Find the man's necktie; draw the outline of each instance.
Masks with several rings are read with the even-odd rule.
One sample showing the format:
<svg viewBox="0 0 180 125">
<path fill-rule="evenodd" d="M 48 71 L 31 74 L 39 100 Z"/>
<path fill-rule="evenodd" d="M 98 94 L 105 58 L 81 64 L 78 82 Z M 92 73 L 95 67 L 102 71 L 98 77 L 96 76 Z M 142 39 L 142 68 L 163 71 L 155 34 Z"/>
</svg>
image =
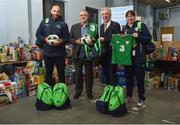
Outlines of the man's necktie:
<svg viewBox="0 0 180 125">
<path fill-rule="evenodd" d="M 104 33 L 107 29 L 107 23 L 104 23 Z"/>
</svg>

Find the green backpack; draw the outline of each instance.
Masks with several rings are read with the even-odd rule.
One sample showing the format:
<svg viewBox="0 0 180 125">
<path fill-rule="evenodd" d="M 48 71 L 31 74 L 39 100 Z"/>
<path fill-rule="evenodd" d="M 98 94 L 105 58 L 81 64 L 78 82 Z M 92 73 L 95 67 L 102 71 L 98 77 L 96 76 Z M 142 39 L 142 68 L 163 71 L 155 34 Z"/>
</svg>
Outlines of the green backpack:
<svg viewBox="0 0 180 125">
<path fill-rule="evenodd" d="M 124 92 L 122 87 L 120 86 L 116 86 L 112 92 L 110 98 L 108 108 L 111 115 L 116 116 L 122 116 L 127 113 L 127 110 L 125 100 Z"/>
<path fill-rule="evenodd" d="M 108 106 L 110 98 L 110 96 L 114 88 L 114 87 L 110 85 L 106 85 L 104 89 L 103 93 L 100 97 L 96 102 L 96 110 L 102 113 L 106 113 L 105 114 L 109 113 Z"/>
<path fill-rule="evenodd" d="M 98 25 L 94 23 L 89 23 L 88 28 L 88 33 L 91 37 L 96 38 L 96 36 L 98 32 Z"/>
<path fill-rule="evenodd" d="M 87 57 L 89 60 L 93 60 L 97 59 L 101 56 L 102 52 L 102 45 L 100 41 L 100 39 L 99 39 L 94 43 L 93 47 L 89 47 L 85 42 L 84 47 L 85 53 Z"/>
<path fill-rule="evenodd" d="M 94 44 L 93 46 L 89 46 L 87 42 L 85 41 L 87 40 L 83 40 L 83 44 L 84 52 L 86 54 L 81 55 L 80 58 L 81 59 L 86 59 L 87 57 L 87 60 L 93 60 L 99 57 L 100 54 L 101 56 L 101 43 L 99 39 L 94 43 Z M 89 36 L 95 39 L 98 33 L 98 25 L 94 23 L 89 23 L 88 27 L 88 31 L 87 36 Z"/>
<path fill-rule="evenodd" d="M 61 109 L 66 109 L 70 107 L 71 109 L 69 96 L 68 94 L 68 90 L 67 86 L 63 83 L 56 83 L 56 84 L 53 89 L 53 98 L 54 108 L 56 109 L 63 110 Z"/>
<path fill-rule="evenodd" d="M 52 88 L 46 83 L 42 83 L 38 85 L 37 94 L 36 109 L 39 110 L 43 111 L 52 109 L 53 107 L 53 101 Z"/>
<path fill-rule="evenodd" d="M 124 94 L 123 89 L 121 86 L 115 86 L 107 85 L 104 89 L 102 96 L 96 101 L 96 110 L 102 113 L 108 114 L 109 113 L 113 116 L 117 117 L 122 116 L 127 113 L 127 109 L 126 107 Z"/>
</svg>

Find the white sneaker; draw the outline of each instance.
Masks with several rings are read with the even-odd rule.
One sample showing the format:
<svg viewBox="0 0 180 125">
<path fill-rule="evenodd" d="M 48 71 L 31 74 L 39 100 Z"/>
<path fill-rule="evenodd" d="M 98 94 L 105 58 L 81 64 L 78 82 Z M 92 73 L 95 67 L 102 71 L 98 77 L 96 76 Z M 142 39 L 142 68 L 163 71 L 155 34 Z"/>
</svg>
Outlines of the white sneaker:
<svg viewBox="0 0 180 125">
<path fill-rule="evenodd" d="M 142 107 L 144 105 L 144 101 L 141 101 L 137 103 L 137 107 Z"/>
<path fill-rule="evenodd" d="M 139 111 L 141 109 L 145 108 L 146 106 L 144 103 L 144 101 L 139 101 L 141 102 L 138 102 L 136 106 L 131 108 L 131 109 L 135 111 Z"/>
</svg>

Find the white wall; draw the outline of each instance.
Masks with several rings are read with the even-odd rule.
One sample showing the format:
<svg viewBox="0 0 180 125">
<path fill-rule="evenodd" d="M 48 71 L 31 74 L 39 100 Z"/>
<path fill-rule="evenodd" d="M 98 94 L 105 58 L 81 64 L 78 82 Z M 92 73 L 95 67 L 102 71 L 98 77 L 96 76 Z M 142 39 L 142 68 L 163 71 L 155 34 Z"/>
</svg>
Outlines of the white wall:
<svg viewBox="0 0 180 125">
<path fill-rule="evenodd" d="M 27 20 L 31 17 L 28 17 L 28 0 L 0 0 L 0 13 L 1 17 L 0 22 L 0 45 L 5 44 L 9 42 L 17 41 L 17 37 L 20 36 L 24 38 L 27 44 L 28 42 L 29 44 L 29 21 L 33 22 L 32 23 L 32 36 L 33 36 L 32 40 L 34 41 L 36 40 L 35 33 L 43 17 L 42 0 L 31 0 L 31 14 L 32 18 L 29 20 Z M 94 8 L 99 9 L 105 6 L 105 0 L 64 0 L 65 2 L 65 19 L 68 24 L 69 28 L 70 29 L 72 25 L 79 22 L 79 12 L 81 9 L 85 9 L 86 6 Z M 159 31 L 160 27 L 165 26 L 174 26 L 175 28 L 175 39 L 176 41 L 180 41 L 180 15 L 180 6 L 176 6 L 176 7 L 170 9 L 170 18 L 167 20 L 159 20 L 159 19 L 158 15 L 161 10 L 157 10 L 156 13 L 156 25 L 158 40 L 159 38 Z M 151 7 L 138 4 L 136 10 L 140 16 L 144 16 L 147 23 L 149 27 L 151 27 L 153 23 L 153 12 Z M 114 0 L 108 0 L 107 2 L 108 6 L 112 7 L 115 6 L 121 6 L 128 5 L 132 4 L 132 0 L 120 0 L 122 1 Z"/>
<path fill-rule="evenodd" d="M 24 38 L 27 43 L 29 42 L 28 39 L 29 39 L 28 32 L 28 17 L 27 4 L 27 0 L 0 0 L 0 4 L 1 12 L 0 10 L 1 17 L 0 34 L 4 34 L 2 35 L 0 35 L 0 43 L 1 45 L 6 43 L 9 42 L 17 41 L 17 37 L 20 36 Z"/>
<path fill-rule="evenodd" d="M 151 34 L 153 34 L 153 7 L 151 5 L 139 4 L 137 6 L 137 15 L 140 16 L 144 17 L 144 22 L 147 26 Z"/>
<path fill-rule="evenodd" d="M 145 24 L 146 24 L 151 34 L 153 34 L 153 7 L 151 5 L 147 5 L 146 8 L 146 20 Z"/>
<path fill-rule="evenodd" d="M 131 0 L 120 0 L 122 1 L 118 0 L 108 0 L 107 3 L 108 6 L 110 7 L 125 6 L 129 5 L 133 5 L 135 7 L 133 7 L 137 14 L 137 16 L 141 16 L 144 17 L 145 21 L 145 22 L 147 25 L 152 35 L 153 29 L 153 10 L 152 6 L 141 3 L 137 2 L 139 3 L 136 3 Z"/>
<path fill-rule="evenodd" d="M 5 44 L 9 42 L 17 41 L 17 37 L 20 36 L 24 39 L 27 44 L 32 41 L 29 42 L 29 24 L 31 20 L 32 25 L 30 25 L 32 29 L 32 34 L 33 38 L 31 38 L 33 42 L 34 41 L 36 40 L 35 34 L 38 27 L 43 17 L 42 0 L 31 0 L 31 17 L 28 17 L 28 1 L 26 0 L 0 0 L 0 13 L 1 17 L 0 24 L 0 45 Z"/>
<path fill-rule="evenodd" d="M 133 4 L 133 0 L 107 0 L 107 6 L 110 7 L 114 7 L 125 6 L 132 5 Z"/>
<path fill-rule="evenodd" d="M 32 6 L 31 10 L 32 14 L 31 12 L 32 16 L 32 36 L 33 36 L 32 40 L 33 42 L 37 39 L 36 38 L 35 34 L 38 27 L 40 23 L 43 18 L 43 9 L 42 2 L 43 4 L 42 0 L 31 0 L 31 8 Z"/>
<path fill-rule="evenodd" d="M 33 34 L 32 35 L 32 41 L 35 41 L 36 39 L 35 34 L 38 27 L 43 17 L 43 4 L 42 0 L 31 0 L 31 10 L 30 16 L 28 18 L 28 0 L 0 0 L 0 13 L 1 17 L 0 24 L 0 45 L 4 44 L 8 42 L 17 41 L 17 37 L 19 36 L 23 37 L 26 42 L 27 43 L 32 42 L 30 41 L 29 40 L 29 35 Z M 79 22 L 79 12 L 81 9 L 85 9 L 86 6 L 94 8 L 99 9 L 105 6 L 105 0 L 65 0 L 65 19 L 68 24 L 69 28 L 70 29 L 72 25 Z M 32 30 L 29 30 L 29 25 L 31 29 Z M 33 32 L 29 34 L 29 31 Z"/>
<path fill-rule="evenodd" d="M 169 19 L 160 20 L 159 17 L 159 12 L 162 11 L 166 11 L 166 9 L 158 9 L 156 12 L 156 20 L 157 24 L 158 24 L 156 28 L 157 28 L 158 40 L 160 40 L 160 27 L 162 27 L 173 26 L 174 28 L 174 35 L 175 33 L 174 38 L 175 41 L 180 41 L 180 34 L 179 36 L 180 32 L 180 15 L 179 17 L 180 13 L 180 6 L 177 6 L 170 8 L 169 13 Z"/>
<path fill-rule="evenodd" d="M 6 24 L 6 14 L 5 16 L 6 9 L 5 4 L 2 3 L 6 0 L 0 0 L 0 13 L 1 17 L 0 22 L 0 45 L 3 43 L 5 43 L 7 35 L 6 35 L 5 31 L 6 27 L 5 28 Z"/>
<path fill-rule="evenodd" d="M 85 9 L 86 6 L 94 8 L 99 9 L 105 6 L 105 0 L 66 0 L 65 5 L 65 20 L 67 23 L 69 27 L 69 29 L 70 29 L 72 25 L 79 22 L 79 14 L 80 10 Z"/>
</svg>

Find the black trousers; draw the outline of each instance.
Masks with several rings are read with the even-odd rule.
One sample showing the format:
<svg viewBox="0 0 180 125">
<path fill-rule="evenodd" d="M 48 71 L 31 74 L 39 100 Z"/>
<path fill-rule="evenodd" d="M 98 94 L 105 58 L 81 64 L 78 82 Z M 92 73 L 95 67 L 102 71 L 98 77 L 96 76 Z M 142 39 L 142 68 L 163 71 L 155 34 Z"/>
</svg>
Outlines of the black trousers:
<svg viewBox="0 0 180 125">
<path fill-rule="evenodd" d="M 134 77 L 136 77 L 137 82 L 138 94 L 139 100 L 143 100 L 143 101 L 145 100 L 144 93 L 145 95 L 144 80 L 145 76 L 145 72 L 142 67 L 142 63 L 135 63 L 131 66 L 125 66 L 125 73 L 127 84 L 127 97 L 132 97 L 133 90 L 134 84 Z"/>
<path fill-rule="evenodd" d="M 110 56 L 106 56 L 106 58 L 104 55 L 102 58 L 101 56 L 100 63 L 101 65 L 103 70 L 106 82 L 106 84 L 113 85 L 113 86 L 117 85 L 116 73 L 117 69 L 117 65 L 115 64 L 111 64 L 111 57 Z"/>
<path fill-rule="evenodd" d="M 49 84 L 49 85 L 53 85 L 52 75 L 53 71 L 54 65 L 56 65 L 58 74 L 59 82 L 65 83 L 65 57 L 44 57 L 46 72 L 45 78 L 45 82 Z"/>
<path fill-rule="evenodd" d="M 86 93 L 88 94 L 92 94 L 93 82 L 93 61 L 84 61 L 79 59 L 75 59 L 77 60 L 74 60 L 75 70 L 75 87 L 76 93 L 81 94 L 81 93 L 83 90 L 83 67 L 84 65 L 85 71 L 85 81 Z"/>
</svg>

